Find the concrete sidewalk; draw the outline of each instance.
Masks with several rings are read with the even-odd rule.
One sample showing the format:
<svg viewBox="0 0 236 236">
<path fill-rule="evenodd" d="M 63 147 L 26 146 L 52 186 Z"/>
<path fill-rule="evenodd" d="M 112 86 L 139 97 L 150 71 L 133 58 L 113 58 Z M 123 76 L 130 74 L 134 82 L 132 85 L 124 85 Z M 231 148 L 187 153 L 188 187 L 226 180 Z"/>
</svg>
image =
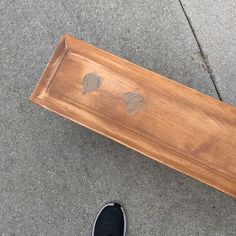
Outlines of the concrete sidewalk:
<svg viewBox="0 0 236 236">
<path fill-rule="evenodd" d="M 0 235 L 90 235 L 94 219 L 101 206 L 108 201 L 118 201 L 125 207 L 128 219 L 128 235 L 138 236 L 163 235 L 236 235 L 236 201 L 230 197 L 201 183 L 183 175 L 82 127 L 31 104 L 28 99 L 51 55 L 60 36 L 64 33 L 68 33 L 124 58 L 212 96 L 218 98 L 214 83 L 223 99 L 235 104 L 235 54 L 230 53 L 235 50 L 232 39 L 236 33 L 227 28 L 228 33 L 220 35 L 221 45 L 214 54 L 214 36 L 208 37 L 210 42 L 204 40 L 204 31 L 218 36 L 217 27 L 211 27 L 211 21 L 217 20 L 217 24 L 233 24 L 236 18 L 225 16 L 232 14 L 229 5 L 216 4 L 214 10 L 215 18 L 209 18 L 213 11 L 204 10 L 196 3 L 185 3 L 184 12 L 179 1 L 153 0 L 144 1 L 106 0 L 95 1 L 91 0 L 53 1 L 30 0 L 12 1 L 0 0 L 0 69 L 1 73 L 0 86 L 0 156 L 1 160 L 0 171 Z M 206 61 L 202 57 L 195 35 L 209 60 L 207 66 L 212 68 L 211 74 L 206 67 Z M 209 20 L 197 22 L 198 14 L 202 14 Z M 189 16 L 192 26 L 196 31 L 194 36 L 185 14 Z M 222 54 L 230 63 L 224 64 L 219 58 Z M 223 6 L 226 12 L 218 15 L 217 11 L 222 12 Z M 221 61 L 225 72 L 218 66 Z"/>
<path fill-rule="evenodd" d="M 236 105 L 236 30 L 235 32 L 236 24 L 236 0 L 223 1 L 217 0 L 213 2 L 206 0 L 193 0 L 189 1 L 185 0 L 181 0 L 183 3 L 183 8 L 190 20 L 190 24 L 192 25 L 198 41 L 204 55 L 207 60 L 211 76 L 215 83 L 221 98 L 226 102 Z"/>
</svg>

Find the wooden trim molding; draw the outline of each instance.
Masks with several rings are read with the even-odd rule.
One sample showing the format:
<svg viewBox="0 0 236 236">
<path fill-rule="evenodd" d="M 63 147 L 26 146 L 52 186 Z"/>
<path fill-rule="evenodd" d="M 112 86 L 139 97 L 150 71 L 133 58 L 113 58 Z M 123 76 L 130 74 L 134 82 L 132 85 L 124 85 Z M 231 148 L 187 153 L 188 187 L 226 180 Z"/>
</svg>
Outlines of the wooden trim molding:
<svg viewBox="0 0 236 236">
<path fill-rule="evenodd" d="M 42 76 L 31 96 L 31 101 L 45 108 L 118 142 L 168 166 L 218 189 L 236 198 L 236 108 L 164 77 L 104 51 L 84 42 L 65 35 L 61 39 Z"/>
</svg>

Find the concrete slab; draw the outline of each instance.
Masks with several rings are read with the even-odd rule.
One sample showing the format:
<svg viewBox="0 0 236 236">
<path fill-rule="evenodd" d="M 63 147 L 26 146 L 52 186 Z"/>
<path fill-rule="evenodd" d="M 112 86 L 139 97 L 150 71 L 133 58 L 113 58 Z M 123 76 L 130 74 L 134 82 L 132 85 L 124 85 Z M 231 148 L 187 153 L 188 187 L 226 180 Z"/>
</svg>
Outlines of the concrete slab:
<svg viewBox="0 0 236 236">
<path fill-rule="evenodd" d="M 213 96 L 217 96 L 208 74 L 197 60 L 193 60 L 192 56 L 198 52 L 198 48 L 179 5 L 177 1 L 91 1 L 7 1 L 1 0 L 0 5 L 0 66 L 1 70 L 0 91 L 0 203 L 0 235 L 90 235 L 94 219 L 100 207 L 108 201 L 117 201 L 124 205 L 128 219 L 128 235 L 233 235 L 236 230 L 235 200 L 222 193 L 142 156 L 105 138 L 29 103 L 28 98 L 40 76 L 61 34 L 67 32 L 125 58 Z"/>
<path fill-rule="evenodd" d="M 223 1 L 217 0 L 213 2 L 206 0 L 194 0 L 190 1 L 186 0 L 181 0 L 184 5 L 184 9 L 189 17 L 198 39 L 207 58 L 218 89 L 223 100 L 229 103 L 236 105 L 236 31 L 235 32 L 236 25 L 236 1 L 234 0 Z"/>
</svg>

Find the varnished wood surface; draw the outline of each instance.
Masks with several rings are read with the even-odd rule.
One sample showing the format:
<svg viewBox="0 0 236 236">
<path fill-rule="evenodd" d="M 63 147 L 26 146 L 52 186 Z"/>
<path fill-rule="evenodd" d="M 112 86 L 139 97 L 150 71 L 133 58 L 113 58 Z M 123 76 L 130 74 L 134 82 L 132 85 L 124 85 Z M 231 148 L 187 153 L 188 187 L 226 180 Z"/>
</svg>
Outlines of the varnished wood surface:
<svg viewBox="0 0 236 236">
<path fill-rule="evenodd" d="M 81 41 L 66 35 L 61 38 L 54 55 L 53 55 L 31 97 L 31 101 L 58 114 L 121 143 L 151 158 L 182 172 L 231 195 L 236 197 L 236 108 L 147 70 Z"/>
</svg>

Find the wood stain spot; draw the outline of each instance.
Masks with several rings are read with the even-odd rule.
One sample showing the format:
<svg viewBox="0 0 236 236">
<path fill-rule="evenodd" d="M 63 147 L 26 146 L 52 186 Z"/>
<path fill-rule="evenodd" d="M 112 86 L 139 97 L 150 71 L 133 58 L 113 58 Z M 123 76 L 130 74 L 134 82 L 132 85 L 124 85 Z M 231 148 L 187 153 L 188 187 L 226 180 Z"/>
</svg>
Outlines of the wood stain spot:
<svg viewBox="0 0 236 236">
<path fill-rule="evenodd" d="M 102 77 L 98 76 L 98 75 L 93 73 L 89 73 L 84 76 L 83 85 L 83 92 L 84 94 L 88 92 L 96 91 L 101 85 L 102 81 Z"/>
<path fill-rule="evenodd" d="M 123 97 L 124 101 L 126 110 L 128 113 L 132 115 L 139 111 L 141 111 L 144 107 L 144 97 L 137 93 L 129 92 L 125 93 L 124 92 Z"/>
</svg>

